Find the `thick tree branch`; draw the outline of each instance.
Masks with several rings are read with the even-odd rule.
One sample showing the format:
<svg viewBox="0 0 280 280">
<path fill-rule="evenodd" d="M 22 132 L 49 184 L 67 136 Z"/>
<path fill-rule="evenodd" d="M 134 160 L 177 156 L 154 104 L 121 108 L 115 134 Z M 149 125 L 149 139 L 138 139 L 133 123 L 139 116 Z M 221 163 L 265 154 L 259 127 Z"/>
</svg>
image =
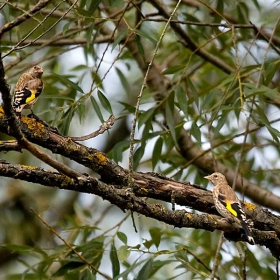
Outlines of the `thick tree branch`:
<svg viewBox="0 0 280 280">
<path fill-rule="evenodd" d="M 124 169 L 111 160 L 103 153 L 95 149 L 87 147 L 78 143 L 73 142 L 70 138 L 60 135 L 48 130 L 39 123 L 34 120 L 26 117 L 22 117 L 22 130 L 28 139 L 43 147 L 50 149 L 53 153 L 57 153 L 69 158 L 91 169 L 100 175 L 100 180 L 107 183 L 124 187 L 128 187 L 127 177 L 128 171 Z M 134 172 L 133 176 L 134 182 L 134 192 L 139 196 L 144 196 L 170 202 L 173 195 L 177 204 L 189 207 L 202 212 L 217 214 L 216 210 L 213 204 L 212 193 L 201 187 L 192 185 L 189 183 L 177 182 L 171 179 L 152 173 L 146 173 Z M 254 205 L 246 204 L 246 214 L 257 224 L 259 229 L 264 230 L 274 230 L 280 234 L 280 220 L 275 216 L 266 216 L 267 211 L 262 212 L 261 208 Z M 7 134 L 7 121 L 2 118 L 0 113 L 0 131 Z"/>
<path fill-rule="evenodd" d="M 151 204 L 137 196 L 139 190 L 135 192 L 131 189 L 116 185 L 108 185 L 96 179 L 89 177 L 87 181 L 81 180 L 75 180 L 61 174 L 35 167 L 28 167 L 19 165 L 15 165 L 5 162 L 0 162 L 0 175 L 4 176 L 41 184 L 46 186 L 75 191 L 89 193 L 97 195 L 124 210 L 130 210 L 165 223 L 178 227 L 183 227 L 199 229 L 203 229 L 208 231 L 221 230 L 226 232 L 225 237 L 233 241 L 246 241 L 247 239 L 239 225 L 233 224 L 229 224 L 223 220 L 218 220 L 210 215 L 202 214 L 192 214 L 182 210 L 177 210 L 173 211 L 165 209 L 161 204 Z M 269 249 L 276 258 L 280 259 L 280 241 L 275 232 L 269 231 L 261 231 L 254 228 L 253 232 L 256 243 L 260 245 L 265 246 Z M 166 189 L 171 187 L 183 190 L 182 186 L 185 186 L 185 197 L 193 196 L 196 190 L 198 191 L 197 195 L 202 199 L 200 191 L 204 191 L 189 184 L 176 182 L 163 177 L 156 177 L 155 175 L 138 173 L 137 178 L 145 179 L 154 177 L 157 180 L 165 181 L 165 187 L 162 187 L 166 193 Z M 271 226 L 277 222 L 280 229 L 280 220 L 270 213 L 263 211 Z"/>
</svg>

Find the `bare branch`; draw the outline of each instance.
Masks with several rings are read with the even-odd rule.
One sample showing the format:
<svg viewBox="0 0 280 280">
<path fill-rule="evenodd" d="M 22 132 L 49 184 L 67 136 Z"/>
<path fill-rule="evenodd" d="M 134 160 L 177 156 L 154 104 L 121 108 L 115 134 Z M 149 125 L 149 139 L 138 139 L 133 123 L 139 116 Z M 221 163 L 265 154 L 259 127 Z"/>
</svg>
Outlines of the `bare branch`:
<svg viewBox="0 0 280 280">
<path fill-rule="evenodd" d="M 110 129 L 111 129 L 115 122 L 115 118 L 112 114 L 100 127 L 98 130 L 93 132 L 88 135 L 80 137 L 69 137 L 74 141 L 83 141 L 88 140 L 92 138 L 94 138 L 99 135 L 104 133 L 106 131 Z"/>
</svg>

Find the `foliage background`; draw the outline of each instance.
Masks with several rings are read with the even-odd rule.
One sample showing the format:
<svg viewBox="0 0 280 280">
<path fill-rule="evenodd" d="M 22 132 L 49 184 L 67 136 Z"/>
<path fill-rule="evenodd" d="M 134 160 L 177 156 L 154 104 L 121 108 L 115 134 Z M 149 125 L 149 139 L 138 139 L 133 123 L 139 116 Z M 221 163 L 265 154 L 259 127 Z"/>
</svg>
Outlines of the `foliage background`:
<svg viewBox="0 0 280 280">
<path fill-rule="evenodd" d="M 135 121 L 133 170 L 162 173 L 179 181 L 187 181 L 207 188 L 207 183 L 203 176 L 215 170 L 222 171 L 229 170 L 263 189 L 275 194 L 276 202 L 256 195 L 255 191 L 243 190 L 242 184 L 234 183 L 241 196 L 277 212 L 279 188 L 279 51 L 280 39 L 279 16 L 279 1 L 195 1 L 191 0 L 173 1 L 69 1 L 62 1 L 11 1 L 1 2 L 1 49 L 7 82 L 13 88 L 19 76 L 32 65 L 39 64 L 44 67 L 44 91 L 33 110 L 38 116 L 67 136 L 82 136 L 95 130 L 113 113 L 118 120 L 109 132 L 84 142 L 86 146 L 101 150 L 124 168 L 129 169 L 129 150 L 131 143 L 131 130 Z M 1 242 L 0 265 L 6 279 L 138 279 L 204 279 L 212 277 L 232 279 L 276 279 L 279 274 L 277 261 L 266 248 L 226 241 L 219 247 L 220 233 L 188 228 L 176 229 L 169 225 L 134 213 L 133 217 L 98 196 L 49 188 L 42 185 L 1 177 L 0 238 Z M 1 153 L 2 158 L 12 163 L 50 168 L 28 151 Z M 59 155 L 54 155 L 56 159 L 75 170 L 95 176 L 93 171 Z M 14 22 L 40 4 L 44 5 L 32 17 L 12 26 Z M 156 201 L 171 210 L 170 203 Z M 231 173 L 227 173 L 229 181 L 233 181 Z M 2 134 L 2 141 L 11 138 Z M 5 24 L 11 24 L 11 28 L 6 29 Z"/>
</svg>

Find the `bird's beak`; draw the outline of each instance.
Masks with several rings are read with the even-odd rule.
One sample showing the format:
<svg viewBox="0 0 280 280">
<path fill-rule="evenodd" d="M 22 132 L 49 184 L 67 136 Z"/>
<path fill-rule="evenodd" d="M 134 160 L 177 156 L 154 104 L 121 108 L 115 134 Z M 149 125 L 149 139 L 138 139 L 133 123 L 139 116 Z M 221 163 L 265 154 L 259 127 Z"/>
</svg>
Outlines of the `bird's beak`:
<svg viewBox="0 0 280 280">
<path fill-rule="evenodd" d="M 206 176 L 204 178 L 208 180 L 211 180 L 210 175 Z"/>
</svg>

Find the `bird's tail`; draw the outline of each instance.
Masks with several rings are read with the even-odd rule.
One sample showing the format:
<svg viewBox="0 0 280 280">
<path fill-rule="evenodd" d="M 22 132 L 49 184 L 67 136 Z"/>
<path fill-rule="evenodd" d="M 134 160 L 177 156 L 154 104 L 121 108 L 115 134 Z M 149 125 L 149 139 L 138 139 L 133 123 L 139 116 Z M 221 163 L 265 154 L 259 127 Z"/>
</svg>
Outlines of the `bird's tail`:
<svg viewBox="0 0 280 280">
<path fill-rule="evenodd" d="M 248 242 L 252 245 L 256 244 L 255 243 L 254 238 L 253 238 L 250 230 L 246 220 L 242 219 L 240 221 L 243 229 L 244 229 L 245 232 L 247 236 Z"/>
</svg>

